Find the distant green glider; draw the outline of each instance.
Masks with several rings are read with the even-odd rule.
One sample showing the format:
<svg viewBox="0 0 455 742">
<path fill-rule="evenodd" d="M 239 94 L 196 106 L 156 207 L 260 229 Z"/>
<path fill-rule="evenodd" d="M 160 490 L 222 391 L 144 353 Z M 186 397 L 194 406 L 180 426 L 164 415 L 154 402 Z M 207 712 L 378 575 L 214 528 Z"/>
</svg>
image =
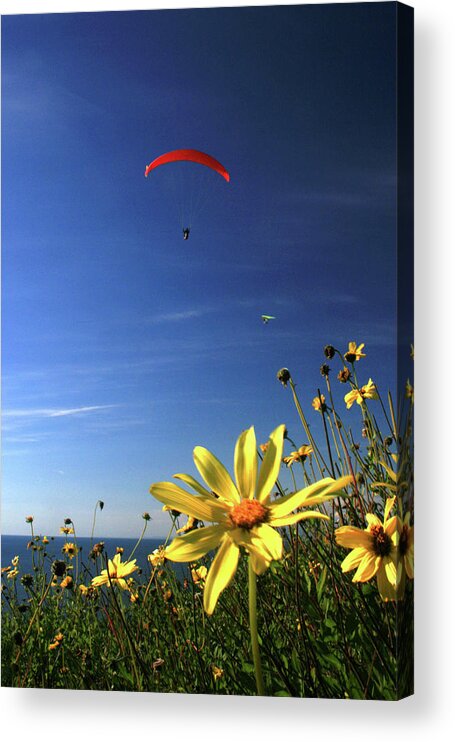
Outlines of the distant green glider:
<svg viewBox="0 0 455 742">
<path fill-rule="evenodd" d="M 275 320 L 276 318 L 277 317 L 266 315 L 261 315 L 261 318 L 264 324 L 266 324 L 271 320 Z"/>
</svg>

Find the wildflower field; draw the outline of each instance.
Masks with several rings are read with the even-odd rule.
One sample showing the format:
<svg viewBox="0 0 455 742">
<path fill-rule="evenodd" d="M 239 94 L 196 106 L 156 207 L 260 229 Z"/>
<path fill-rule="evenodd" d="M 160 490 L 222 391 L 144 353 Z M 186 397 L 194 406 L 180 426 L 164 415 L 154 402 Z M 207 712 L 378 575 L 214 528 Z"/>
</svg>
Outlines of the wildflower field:
<svg viewBox="0 0 455 742">
<path fill-rule="evenodd" d="M 165 542 L 142 563 L 119 547 L 114 555 L 94 538 L 96 515 L 104 504 L 96 504 L 90 553 L 82 558 L 73 521 L 67 517 L 61 528 L 66 540 L 59 554 L 48 537 L 37 534 L 33 516 L 28 516 L 33 572 L 24 574 L 19 555 L 2 568 L 2 686 L 395 700 L 413 692 L 413 388 L 409 379 L 395 398 L 380 387 L 380 378 L 363 379 L 364 344 L 349 342 L 346 350 L 326 345 L 312 400 L 299 398 L 297 381 L 285 367 L 277 373 L 277 393 L 283 394 L 283 414 L 267 441 L 257 441 L 253 425 L 233 442 L 233 462 L 222 463 L 207 448 L 197 445 L 194 450 L 195 472 L 170 474 L 170 481 L 153 483 L 149 493 L 169 512 L 169 532 Z M 145 512 L 142 540 L 151 517 Z"/>
</svg>

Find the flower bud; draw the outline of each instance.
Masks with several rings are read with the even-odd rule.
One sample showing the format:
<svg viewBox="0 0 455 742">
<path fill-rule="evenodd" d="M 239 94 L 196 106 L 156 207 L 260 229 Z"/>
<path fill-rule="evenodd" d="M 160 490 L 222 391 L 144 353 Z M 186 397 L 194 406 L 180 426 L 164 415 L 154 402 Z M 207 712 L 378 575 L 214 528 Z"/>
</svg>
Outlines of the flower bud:
<svg viewBox="0 0 455 742">
<path fill-rule="evenodd" d="M 283 368 L 278 371 L 277 376 L 278 381 L 285 387 L 286 387 L 288 382 L 291 378 L 290 372 L 287 368 Z"/>
<path fill-rule="evenodd" d="M 326 357 L 329 360 L 333 358 L 335 354 L 335 349 L 332 345 L 328 345 L 324 347 L 324 354 Z"/>
</svg>

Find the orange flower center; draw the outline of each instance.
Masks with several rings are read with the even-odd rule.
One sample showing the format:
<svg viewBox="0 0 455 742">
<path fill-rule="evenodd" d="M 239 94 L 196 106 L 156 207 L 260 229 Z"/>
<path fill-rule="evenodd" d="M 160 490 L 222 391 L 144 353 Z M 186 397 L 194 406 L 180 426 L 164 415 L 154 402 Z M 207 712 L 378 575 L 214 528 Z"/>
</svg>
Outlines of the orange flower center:
<svg viewBox="0 0 455 742">
<path fill-rule="evenodd" d="M 386 556 L 390 554 L 392 542 L 388 534 L 384 530 L 382 526 L 375 525 L 371 527 L 371 532 L 373 536 L 373 548 L 375 552 L 378 556 Z"/>
<path fill-rule="evenodd" d="M 249 530 L 255 526 L 265 522 L 268 518 L 268 511 L 258 500 L 250 499 L 244 499 L 237 505 L 232 508 L 229 516 L 232 523 L 235 527 L 243 528 Z"/>
</svg>

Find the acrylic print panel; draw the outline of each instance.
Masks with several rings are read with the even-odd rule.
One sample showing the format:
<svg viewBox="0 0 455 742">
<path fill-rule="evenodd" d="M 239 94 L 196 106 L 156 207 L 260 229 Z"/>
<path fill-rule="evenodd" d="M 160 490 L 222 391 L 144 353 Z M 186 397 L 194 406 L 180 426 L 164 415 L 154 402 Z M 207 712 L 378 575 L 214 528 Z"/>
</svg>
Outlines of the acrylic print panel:
<svg viewBox="0 0 455 742">
<path fill-rule="evenodd" d="M 4 478 L 2 560 L 2 685 L 22 687 L 393 700 L 413 693 L 413 496 L 412 263 L 413 9 L 395 2 L 355 4 L 16 15 L 2 17 L 4 416 Z"/>
</svg>

